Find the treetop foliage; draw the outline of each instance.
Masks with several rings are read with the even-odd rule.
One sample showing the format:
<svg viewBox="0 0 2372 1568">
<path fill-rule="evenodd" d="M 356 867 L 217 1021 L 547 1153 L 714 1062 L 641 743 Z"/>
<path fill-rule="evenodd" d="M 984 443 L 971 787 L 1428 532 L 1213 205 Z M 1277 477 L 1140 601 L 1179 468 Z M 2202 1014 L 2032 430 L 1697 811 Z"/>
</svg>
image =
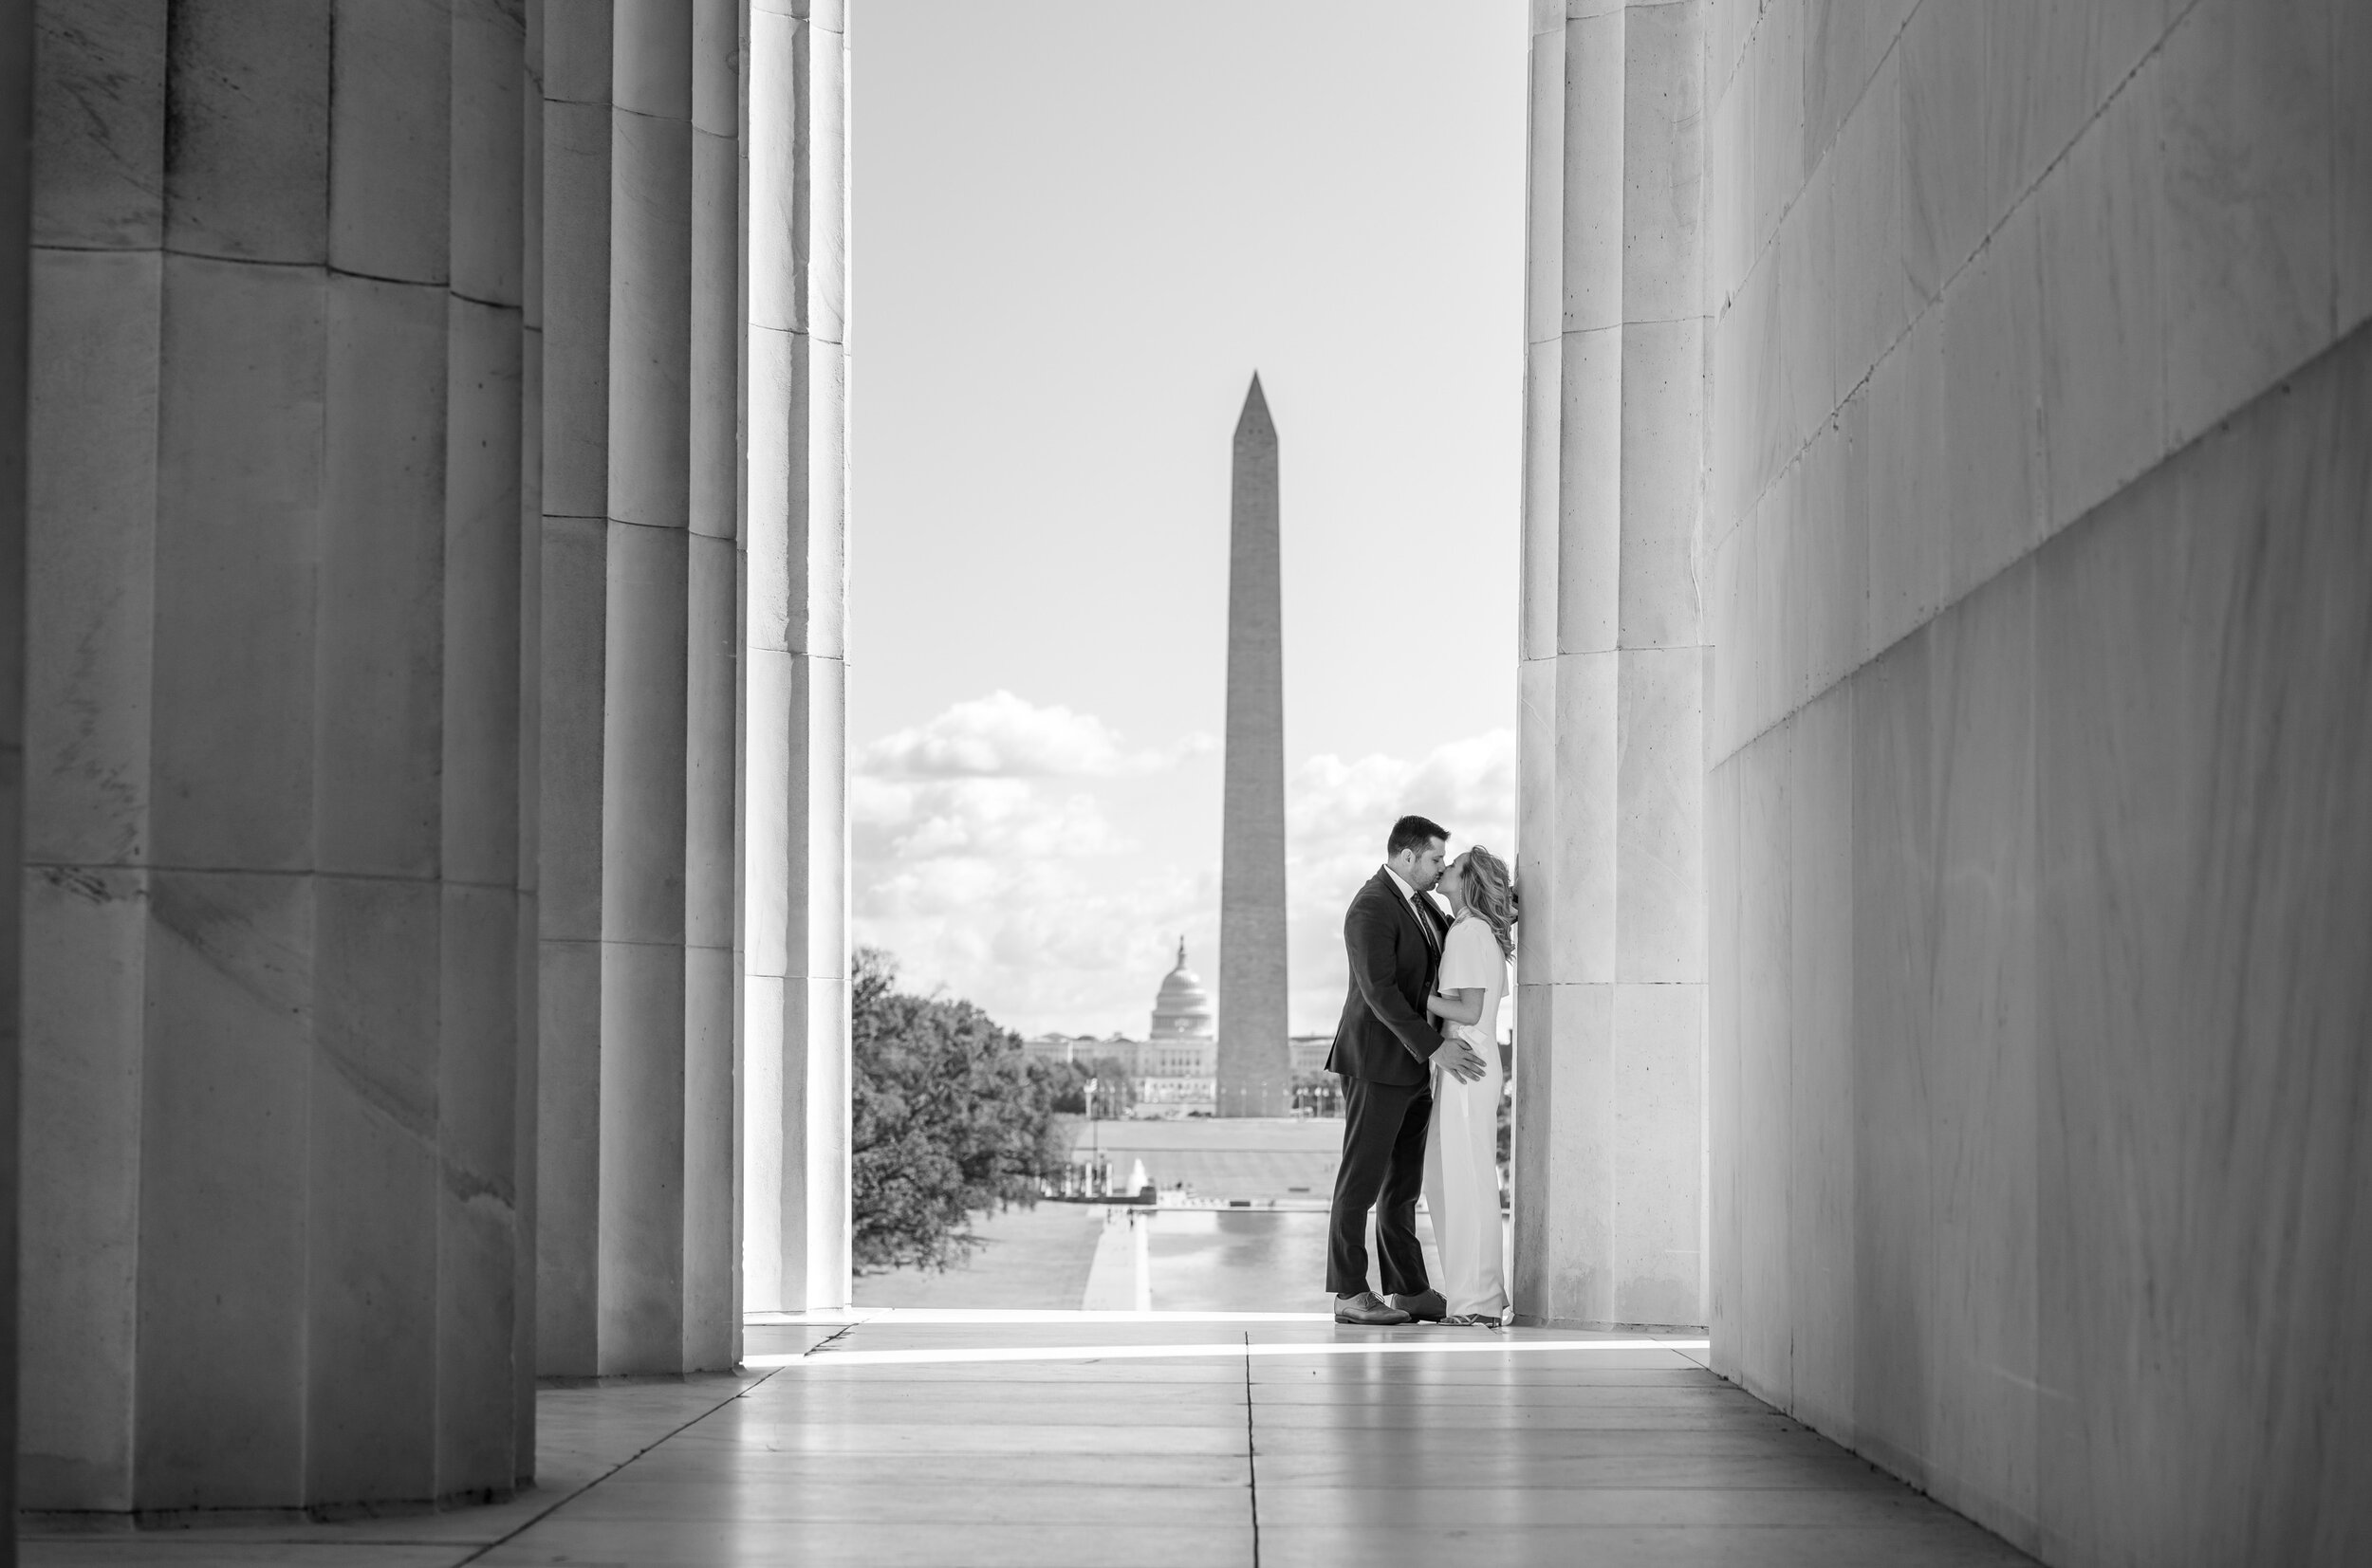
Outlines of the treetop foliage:
<svg viewBox="0 0 2372 1568">
<path fill-rule="evenodd" d="M 1067 1064 L 1034 1062 L 1023 1054 L 1020 1039 L 971 1003 L 899 990 L 894 959 L 879 949 L 858 949 L 852 979 L 852 1195 L 855 1264 L 861 1272 L 917 1265 L 944 1268 L 979 1244 L 968 1229 L 970 1215 L 1005 1204 L 1034 1202 L 1045 1180 L 1068 1162 L 1069 1136 L 1054 1116 L 1057 1098 L 1076 1091 L 1081 1074 Z"/>
</svg>

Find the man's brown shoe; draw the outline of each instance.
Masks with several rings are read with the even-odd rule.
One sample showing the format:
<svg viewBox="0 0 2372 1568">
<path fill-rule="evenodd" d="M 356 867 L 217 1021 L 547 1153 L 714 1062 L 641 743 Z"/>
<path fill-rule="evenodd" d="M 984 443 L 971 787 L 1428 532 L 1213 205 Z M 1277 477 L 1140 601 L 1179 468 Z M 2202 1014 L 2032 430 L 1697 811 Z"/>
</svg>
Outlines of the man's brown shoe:
<svg viewBox="0 0 2372 1568">
<path fill-rule="evenodd" d="M 1430 1288 L 1413 1295 L 1394 1295 L 1389 1299 L 1391 1305 L 1405 1313 L 1411 1319 L 1418 1321 L 1438 1322 L 1446 1316 L 1446 1301 L 1438 1291 Z"/>
<path fill-rule="evenodd" d="M 1367 1326 L 1395 1326 L 1410 1321 L 1409 1314 L 1396 1307 L 1385 1304 L 1371 1292 L 1363 1291 L 1355 1296 L 1335 1298 L 1334 1320 L 1339 1323 Z"/>
</svg>

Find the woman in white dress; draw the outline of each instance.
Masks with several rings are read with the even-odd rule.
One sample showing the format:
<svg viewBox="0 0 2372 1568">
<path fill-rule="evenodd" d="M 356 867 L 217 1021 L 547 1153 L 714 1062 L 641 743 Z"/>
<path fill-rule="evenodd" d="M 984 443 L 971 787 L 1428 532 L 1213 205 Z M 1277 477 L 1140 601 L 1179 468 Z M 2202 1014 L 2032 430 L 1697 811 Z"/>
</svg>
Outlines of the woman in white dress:
<svg viewBox="0 0 2372 1568">
<path fill-rule="evenodd" d="M 1428 999 L 1428 1012 L 1441 1020 L 1444 1031 L 1468 1040 L 1486 1065 L 1484 1077 L 1470 1083 L 1436 1068 L 1423 1184 L 1442 1264 L 1448 1325 L 1500 1327 L 1507 1314 L 1497 1151 L 1497 1115 L 1505 1080 L 1495 1031 L 1498 1010 L 1508 984 L 1515 907 L 1508 867 L 1479 844 L 1453 860 L 1435 890 L 1449 900 L 1455 918 L 1444 944 L 1436 993 Z"/>
</svg>

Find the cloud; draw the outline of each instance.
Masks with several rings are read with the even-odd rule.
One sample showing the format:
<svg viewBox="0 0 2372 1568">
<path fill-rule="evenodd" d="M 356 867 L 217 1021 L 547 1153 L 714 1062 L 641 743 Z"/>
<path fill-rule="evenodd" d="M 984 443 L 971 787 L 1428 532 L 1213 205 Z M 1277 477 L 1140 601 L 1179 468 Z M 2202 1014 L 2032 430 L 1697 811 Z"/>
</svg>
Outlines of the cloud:
<svg viewBox="0 0 2372 1568">
<path fill-rule="evenodd" d="M 1351 896 L 1382 860 L 1390 824 L 1401 814 L 1419 813 L 1450 828 L 1453 854 L 1481 842 L 1512 864 L 1517 766 L 1516 737 L 1513 729 L 1497 729 L 1446 744 L 1413 761 L 1378 754 L 1347 762 L 1327 753 L 1307 759 L 1288 780 L 1288 924 L 1293 966 L 1288 979 L 1296 1032 L 1330 1029 L 1343 1003 L 1348 979 L 1341 934 L 1343 913 Z"/>
<path fill-rule="evenodd" d="M 861 835 L 857 857 L 856 924 L 859 940 L 892 951 L 911 983 L 975 1001 L 1005 1025 L 1028 1032 L 1103 1033 L 1118 1027 L 1141 1038 L 1158 982 L 1174 961 L 1175 945 L 1183 933 L 1206 980 L 1215 976 L 1216 873 L 1198 874 L 1099 856 L 1038 858 L 1013 853 L 917 857 L 869 851 Z M 1073 802 L 1048 802 L 1056 815 L 1075 810 Z"/>
<path fill-rule="evenodd" d="M 1078 792 L 1058 795 L 1027 779 L 979 777 L 909 782 L 860 774 L 851 780 L 851 817 L 861 854 L 871 848 L 883 858 L 903 863 L 969 860 L 1017 860 L 1032 863 L 1050 858 L 1075 858 L 1121 851 L 1131 847 L 1107 822 L 1094 795 Z"/>
<path fill-rule="evenodd" d="M 1095 717 L 1057 706 L 1040 707 L 1001 689 L 986 697 L 955 704 L 922 726 L 901 729 L 870 745 L 860 757 L 857 771 L 883 777 L 966 778 L 1129 777 L 1171 769 L 1186 757 L 1213 750 L 1214 743 L 1209 735 L 1195 732 L 1166 749 L 1129 750 L 1119 734 Z"/>
<path fill-rule="evenodd" d="M 973 1000 L 1010 1028 L 1100 1033 L 1118 1026 L 1141 1035 L 1153 995 L 1181 932 L 1190 938 L 1205 974 L 1214 968 L 1215 876 L 1150 862 L 1111 819 L 1112 807 L 1210 743 L 1195 735 L 1164 749 L 1131 748 L 1099 718 L 1001 692 L 954 705 L 927 722 L 865 747 L 850 784 L 857 939 L 891 950 L 909 983 Z"/>
<path fill-rule="evenodd" d="M 1512 858 L 1517 747 L 1512 729 L 1500 729 L 1447 744 L 1414 761 L 1375 754 L 1349 763 L 1328 753 L 1312 757 L 1296 769 L 1288 784 L 1288 827 L 1295 882 L 1315 896 L 1345 898 L 1381 862 L 1390 823 L 1410 812 L 1427 816 L 1450 829 L 1453 853 L 1481 841 L 1505 858 Z"/>
<path fill-rule="evenodd" d="M 910 982 L 972 999 L 1011 1028 L 1142 1035 L 1154 992 L 1184 933 L 1194 967 L 1216 990 L 1218 866 L 1165 864 L 1112 820 L 1185 751 L 1131 749 L 1101 719 L 996 692 L 866 748 L 851 788 L 857 936 L 897 954 Z M 1450 826 L 1453 850 L 1482 841 L 1512 859 L 1516 759 L 1514 732 L 1497 729 L 1438 747 L 1418 758 L 1312 756 L 1287 782 L 1291 1018 L 1296 1033 L 1331 1029 L 1346 983 L 1340 925 L 1346 901 L 1381 860 L 1390 821 L 1414 810 Z"/>
</svg>

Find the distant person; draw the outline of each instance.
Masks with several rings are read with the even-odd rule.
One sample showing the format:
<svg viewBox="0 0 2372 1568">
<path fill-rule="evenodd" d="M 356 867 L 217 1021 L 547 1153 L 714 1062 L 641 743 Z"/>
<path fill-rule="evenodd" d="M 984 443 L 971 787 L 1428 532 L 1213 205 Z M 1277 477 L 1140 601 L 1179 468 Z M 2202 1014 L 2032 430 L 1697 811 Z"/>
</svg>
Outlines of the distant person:
<svg viewBox="0 0 2372 1568">
<path fill-rule="evenodd" d="M 1445 1022 L 1444 1035 L 1464 1040 L 1480 1055 L 1487 1070 L 1473 1080 L 1436 1076 L 1423 1185 L 1444 1273 L 1449 1325 L 1499 1328 L 1507 1313 L 1497 1157 L 1498 1111 L 1504 1088 L 1504 1071 L 1495 1033 L 1497 1013 L 1508 985 L 1517 903 L 1507 864 L 1478 844 L 1451 861 L 1435 890 L 1448 900 L 1454 918 L 1446 938 L 1435 992 L 1427 998 L 1427 1013 Z"/>
<path fill-rule="evenodd" d="M 1467 1039 L 1442 1037 L 1426 1011 L 1438 975 L 1447 923 L 1429 894 L 1443 873 L 1447 830 L 1421 816 L 1404 816 L 1389 832 L 1386 862 L 1351 901 L 1344 927 L 1351 984 L 1326 1066 L 1343 1079 L 1344 1133 L 1331 1211 L 1327 1272 L 1337 1322 L 1381 1326 L 1444 1318 L 1446 1300 L 1429 1284 L 1416 1225 L 1437 1072 L 1461 1083 L 1478 1083 L 1491 1069 Z M 1365 1233 L 1368 1211 L 1374 1210 L 1386 1302 L 1370 1288 Z"/>
</svg>

